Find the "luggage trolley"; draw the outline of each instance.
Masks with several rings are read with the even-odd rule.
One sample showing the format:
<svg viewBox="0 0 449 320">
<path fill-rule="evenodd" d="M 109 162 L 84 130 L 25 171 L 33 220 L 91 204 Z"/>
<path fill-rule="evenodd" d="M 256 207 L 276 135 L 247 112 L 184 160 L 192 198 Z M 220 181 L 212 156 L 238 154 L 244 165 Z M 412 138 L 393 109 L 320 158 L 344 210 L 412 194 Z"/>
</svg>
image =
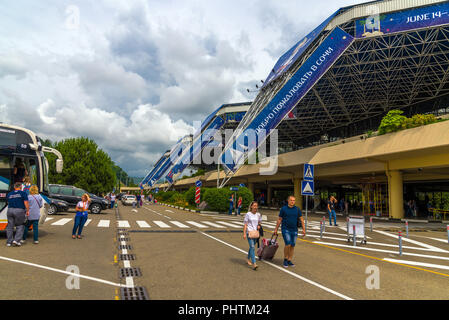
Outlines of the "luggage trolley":
<svg viewBox="0 0 449 320">
<path fill-rule="evenodd" d="M 349 217 L 347 225 L 348 243 L 349 242 L 353 241 L 354 231 L 353 233 L 354 229 L 353 227 L 355 226 L 355 232 L 356 240 L 357 242 L 357 238 L 362 238 L 361 243 L 362 243 L 366 244 L 367 242 L 365 232 L 365 218 L 362 216 L 349 216 Z"/>
</svg>

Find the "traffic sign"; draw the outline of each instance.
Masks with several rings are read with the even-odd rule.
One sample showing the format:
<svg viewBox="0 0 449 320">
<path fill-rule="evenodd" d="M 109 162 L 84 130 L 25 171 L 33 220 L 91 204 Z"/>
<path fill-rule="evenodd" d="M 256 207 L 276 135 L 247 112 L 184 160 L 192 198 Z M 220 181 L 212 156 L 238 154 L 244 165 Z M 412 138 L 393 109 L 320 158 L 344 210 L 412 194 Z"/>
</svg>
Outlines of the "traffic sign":
<svg viewBox="0 0 449 320">
<path fill-rule="evenodd" d="M 243 188 L 244 187 L 246 187 L 244 183 L 243 183 L 238 186 Z"/>
<path fill-rule="evenodd" d="M 313 181 L 314 179 L 314 165 L 306 164 L 304 164 L 304 180 L 307 181 Z"/>
<path fill-rule="evenodd" d="M 195 184 L 197 185 L 195 186 L 199 188 L 202 187 L 202 183 L 199 179 L 198 182 L 197 180 Z"/>
<path fill-rule="evenodd" d="M 159 188 L 156 188 L 155 191 L 156 195 L 159 191 Z"/>
<path fill-rule="evenodd" d="M 301 188 L 301 192 L 303 196 L 314 196 L 314 182 L 312 181 L 302 181 Z"/>
<path fill-rule="evenodd" d="M 239 191 L 239 188 L 237 187 L 231 187 L 230 190 L 233 191 Z"/>
</svg>

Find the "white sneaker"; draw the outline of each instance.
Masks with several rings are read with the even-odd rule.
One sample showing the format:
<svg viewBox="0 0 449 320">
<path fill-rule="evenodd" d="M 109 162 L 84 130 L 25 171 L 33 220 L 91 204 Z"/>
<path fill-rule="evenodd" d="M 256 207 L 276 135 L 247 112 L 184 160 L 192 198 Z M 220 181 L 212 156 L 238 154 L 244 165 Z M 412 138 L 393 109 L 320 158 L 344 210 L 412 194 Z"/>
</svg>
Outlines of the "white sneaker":
<svg viewBox="0 0 449 320">
<path fill-rule="evenodd" d="M 21 244 L 22 243 L 14 241 L 12 242 L 13 246 L 19 246 L 20 248 Z"/>
<path fill-rule="evenodd" d="M 38 244 L 40 242 L 38 241 L 34 241 L 34 244 Z"/>
<path fill-rule="evenodd" d="M 7 243 L 6 245 L 7 247 L 11 247 L 11 243 Z"/>
<path fill-rule="evenodd" d="M 27 241 L 25 240 L 20 240 L 20 243 L 23 244 Z"/>
</svg>

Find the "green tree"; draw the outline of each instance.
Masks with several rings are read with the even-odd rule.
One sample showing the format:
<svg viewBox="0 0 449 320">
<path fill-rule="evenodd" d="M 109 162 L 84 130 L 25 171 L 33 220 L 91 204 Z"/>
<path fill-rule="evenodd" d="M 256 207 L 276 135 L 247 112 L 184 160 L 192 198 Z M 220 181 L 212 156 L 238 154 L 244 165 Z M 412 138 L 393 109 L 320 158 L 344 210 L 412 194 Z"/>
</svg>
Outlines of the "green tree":
<svg viewBox="0 0 449 320">
<path fill-rule="evenodd" d="M 114 164 L 108 155 L 91 139 L 82 137 L 83 138 L 69 138 L 53 144 L 54 148 L 61 152 L 64 160 L 64 168 L 62 174 L 57 174 L 55 170 L 55 163 L 56 157 L 52 155 L 48 155 L 49 167 L 49 182 L 75 186 L 95 194 L 105 193 L 110 191 L 114 188 L 116 180 L 116 175 L 113 169 Z"/>
</svg>

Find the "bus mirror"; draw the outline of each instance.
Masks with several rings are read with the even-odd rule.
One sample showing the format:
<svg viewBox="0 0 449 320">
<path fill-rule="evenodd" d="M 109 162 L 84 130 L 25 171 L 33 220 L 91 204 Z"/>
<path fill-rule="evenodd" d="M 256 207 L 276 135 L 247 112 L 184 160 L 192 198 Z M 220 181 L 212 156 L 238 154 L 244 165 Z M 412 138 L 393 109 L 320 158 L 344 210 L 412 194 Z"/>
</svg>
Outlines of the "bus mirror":
<svg viewBox="0 0 449 320">
<path fill-rule="evenodd" d="M 58 173 L 62 173 L 63 167 L 63 160 L 57 159 L 56 160 L 56 172 Z"/>
</svg>

